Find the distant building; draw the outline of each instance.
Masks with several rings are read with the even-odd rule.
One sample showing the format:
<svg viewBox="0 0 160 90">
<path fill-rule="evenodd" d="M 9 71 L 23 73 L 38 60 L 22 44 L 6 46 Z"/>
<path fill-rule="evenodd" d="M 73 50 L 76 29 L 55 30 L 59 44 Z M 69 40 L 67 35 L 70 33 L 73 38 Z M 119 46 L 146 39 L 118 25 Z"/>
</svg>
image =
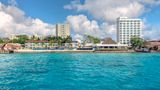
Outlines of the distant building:
<svg viewBox="0 0 160 90">
<path fill-rule="evenodd" d="M 70 36 L 70 24 L 66 23 L 68 24 L 56 24 L 56 37 L 60 37 L 65 38 L 68 36 Z"/>
<path fill-rule="evenodd" d="M 67 48 L 74 48 L 75 49 L 79 47 L 79 45 L 78 41 L 73 41 L 70 43 L 64 43 L 64 46 Z"/>
<path fill-rule="evenodd" d="M 117 19 L 117 41 L 119 44 L 123 44 L 130 45 L 131 43 L 130 44 L 130 40 L 133 36 L 137 37 L 141 37 L 142 35 L 142 20 L 140 19 L 132 19 L 125 17 L 121 17 Z"/>
<path fill-rule="evenodd" d="M 26 41 L 25 46 L 25 48 L 32 49 L 45 49 L 50 47 L 49 44 L 49 42 L 45 40 L 28 40 L 30 41 Z"/>
</svg>

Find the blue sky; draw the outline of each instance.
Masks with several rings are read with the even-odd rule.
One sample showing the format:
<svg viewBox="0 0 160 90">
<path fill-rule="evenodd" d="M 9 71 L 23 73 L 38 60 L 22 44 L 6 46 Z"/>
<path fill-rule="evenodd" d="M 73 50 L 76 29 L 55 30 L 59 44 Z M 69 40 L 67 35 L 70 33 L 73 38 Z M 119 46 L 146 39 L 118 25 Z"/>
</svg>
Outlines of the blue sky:
<svg viewBox="0 0 160 90">
<path fill-rule="evenodd" d="M 49 31 L 53 30 L 52 25 L 56 24 L 57 23 L 62 23 L 67 22 L 71 23 L 72 34 L 74 38 L 75 37 L 81 38 L 84 33 L 90 34 L 100 38 L 111 37 L 115 38 L 116 34 L 116 18 L 120 16 L 126 16 L 130 18 L 140 18 L 144 20 L 145 26 L 144 28 L 146 32 L 144 32 L 144 37 L 155 39 L 160 35 L 160 5 L 160 1 L 154 0 L 117 0 L 65 0 L 0 0 L 1 3 L 7 7 L 8 6 L 16 7 L 20 12 L 16 14 L 23 16 L 18 18 L 18 21 L 20 18 L 22 25 L 23 26 L 27 26 L 25 22 L 29 20 L 27 19 L 23 21 L 22 21 L 22 17 L 31 18 L 31 21 L 35 21 L 33 22 L 39 25 L 40 22 L 42 24 L 42 28 L 38 28 L 40 30 L 47 29 L 44 31 Z M 7 9 L 3 11 L 13 18 L 15 18 L 15 16 L 16 15 L 12 14 L 17 12 L 11 12 L 6 11 Z M 155 37 L 148 37 L 146 33 L 155 34 Z M 25 16 L 21 15 L 21 11 L 25 13 Z M 38 32 L 38 30 L 34 33 L 45 33 L 43 32 Z M 20 23 L 15 20 L 16 25 Z M 48 26 L 44 26 L 46 22 Z M 33 29 L 37 29 L 35 25 Z M 11 4 L 16 4 L 17 5 L 13 5 Z M 33 25 L 29 26 L 33 27 Z M 29 28 L 32 30 L 33 28 Z M 12 32 L 14 31 L 13 29 Z"/>
<path fill-rule="evenodd" d="M 160 6 L 156 6 L 158 7 L 154 7 L 150 12 L 145 14 L 142 18 L 146 17 L 145 18 L 147 19 L 148 23 L 152 24 L 153 25 L 160 25 Z"/>
<path fill-rule="evenodd" d="M 68 15 L 72 14 L 76 13 L 75 12 L 67 10 L 66 10 L 62 7 L 66 4 L 69 4 L 71 0 L 55 0 L 57 1 L 53 0 L 37 0 L 39 1 L 35 0 L 18 0 L 16 1 L 18 5 L 16 6 L 21 9 L 25 12 L 27 16 L 29 16 L 33 18 L 38 18 L 48 23 L 54 23 L 63 22 L 66 18 Z M 2 2 L 6 4 L 8 4 L 8 1 L 6 0 L 0 0 Z"/>
<path fill-rule="evenodd" d="M 64 22 L 67 16 L 70 15 L 80 14 L 79 12 L 72 10 L 68 10 L 64 9 L 64 6 L 68 4 L 72 1 L 75 1 L 73 0 L 44 0 L 16 0 L 17 4 L 18 4 L 17 7 L 21 9 L 25 12 L 27 16 L 29 16 L 33 18 L 38 18 L 48 23 L 53 23 Z M 160 15 L 160 7 L 159 6 L 155 7 L 150 11 L 150 12 L 145 15 L 139 18 L 146 18 L 149 23 L 154 24 L 160 25 L 160 20 L 158 19 Z M 6 0 L 0 0 L 3 3 L 8 4 L 8 1 Z M 84 0 L 80 0 L 81 3 L 84 3 Z M 88 13 L 84 13 L 88 16 L 90 16 L 86 14 Z M 90 18 L 93 16 L 89 17 Z"/>
</svg>

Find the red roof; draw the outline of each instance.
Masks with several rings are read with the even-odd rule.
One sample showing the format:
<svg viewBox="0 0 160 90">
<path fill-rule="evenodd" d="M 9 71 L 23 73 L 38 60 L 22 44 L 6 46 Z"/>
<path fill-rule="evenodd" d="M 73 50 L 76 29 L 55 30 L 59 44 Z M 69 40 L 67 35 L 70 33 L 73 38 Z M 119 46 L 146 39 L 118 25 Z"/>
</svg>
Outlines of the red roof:
<svg viewBox="0 0 160 90">
<path fill-rule="evenodd" d="M 50 41 L 44 40 L 29 40 L 25 42 L 29 43 L 48 43 Z"/>
</svg>

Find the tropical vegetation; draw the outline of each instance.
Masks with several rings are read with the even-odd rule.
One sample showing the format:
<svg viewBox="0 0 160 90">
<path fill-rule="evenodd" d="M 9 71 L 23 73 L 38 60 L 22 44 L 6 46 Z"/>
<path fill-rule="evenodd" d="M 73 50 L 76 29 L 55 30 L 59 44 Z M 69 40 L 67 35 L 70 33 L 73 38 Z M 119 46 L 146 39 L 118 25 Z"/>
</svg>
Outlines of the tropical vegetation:
<svg viewBox="0 0 160 90">
<path fill-rule="evenodd" d="M 43 39 L 49 41 L 50 45 L 54 43 L 58 43 L 56 44 L 61 45 L 64 43 L 71 43 L 72 41 L 72 37 L 70 36 L 65 37 L 67 38 L 58 37 L 50 36 Z"/>
<path fill-rule="evenodd" d="M 89 35 L 85 35 L 85 39 L 84 42 L 87 43 L 94 43 L 95 44 L 100 43 L 100 39 L 96 37 Z"/>
<path fill-rule="evenodd" d="M 27 35 L 20 35 L 18 36 L 9 42 L 16 43 L 25 44 L 26 41 L 30 39 L 29 38 Z"/>
<path fill-rule="evenodd" d="M 5 42 L 1 39 L 0 40 L 0 44 L 3 43 Z"/>
<path fill-rule="evenodd" d="M 132 37 L 131 40 L 131 45 L 133 49 L 140 48 L 144 45 L 144 40 L 142 38 L 136 37 Z"/>
</svg>

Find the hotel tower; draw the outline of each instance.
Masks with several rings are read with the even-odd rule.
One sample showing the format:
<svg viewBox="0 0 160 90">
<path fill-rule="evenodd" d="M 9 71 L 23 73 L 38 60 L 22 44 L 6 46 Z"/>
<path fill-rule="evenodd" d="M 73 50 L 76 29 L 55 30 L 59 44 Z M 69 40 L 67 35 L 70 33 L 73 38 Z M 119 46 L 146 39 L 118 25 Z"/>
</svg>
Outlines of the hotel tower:
<svg viewBox="0 0 160 90">
<path fill-rule="evenodd" d="M 141 37 L 142 35 L 142 20 L 140 19 L 132 19 L 125 17 L 119 17 L 117 20 L 117 40 L 119 44 L 123 44 L 130 45 L 131 43 L 130 42 L 131 38 L 135 36 L 136 37 Z"/>
<path fill-rule="evenodd" d="M 56 37 L 60 37 L 65 38 L 68 36 L 70 36 L 70 24 L 66 23 L 68 24 L 56 24 Z"/>
</svg>

